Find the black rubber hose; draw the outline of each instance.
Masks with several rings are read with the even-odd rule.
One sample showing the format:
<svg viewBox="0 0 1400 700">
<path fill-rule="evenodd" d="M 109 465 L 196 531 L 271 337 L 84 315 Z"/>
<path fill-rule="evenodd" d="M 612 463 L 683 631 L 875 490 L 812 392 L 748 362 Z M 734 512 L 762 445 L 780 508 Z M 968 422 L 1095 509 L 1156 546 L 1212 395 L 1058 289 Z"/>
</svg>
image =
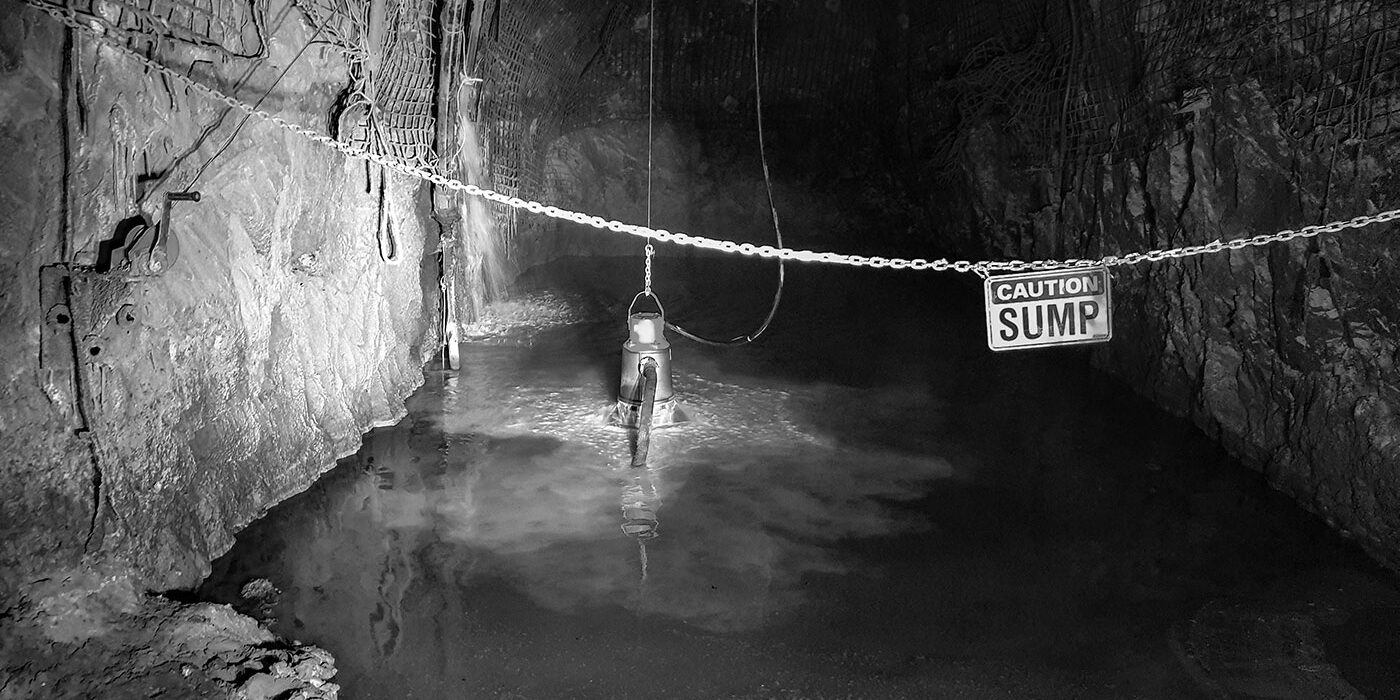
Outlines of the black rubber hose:
<svg viewBox="0 0 1400 700">
<path fill-rule="evenodd" d="M 650 437 L 652 426 L 657 380 L 657 365 L 654 359 L 646 358 L 642 363 L 642 400 L 639 412 L 636 445 L 631 463 L 632 467 L 642 467 L 646 465 L 649 450 Z"/>
<path fill-rule="evenodd" d="M 753 3 L 753 22 L 752 33 L 755 85 L 755 103 L 759 150 L 765 186 L 778 248 L 783 248 L 783 239 L 774 197 L 764 138 L 762 103 L 762 96 L 760 87 L 758 1 Z M 673 323 L 667 323 L 666 327 L 680 335 L 698 343 L 714 346 L 728 347 L 744 345 L 753 342 L 767 330 L 776 314 L 780 304 L 785 280 L 784 262 L 780 257 L 778 266 L 777 283 L 774 295 L 767 315 L 760 326 L 752 333 L 727 340 L 710 339 L 691 332 Z"/>
</svg>

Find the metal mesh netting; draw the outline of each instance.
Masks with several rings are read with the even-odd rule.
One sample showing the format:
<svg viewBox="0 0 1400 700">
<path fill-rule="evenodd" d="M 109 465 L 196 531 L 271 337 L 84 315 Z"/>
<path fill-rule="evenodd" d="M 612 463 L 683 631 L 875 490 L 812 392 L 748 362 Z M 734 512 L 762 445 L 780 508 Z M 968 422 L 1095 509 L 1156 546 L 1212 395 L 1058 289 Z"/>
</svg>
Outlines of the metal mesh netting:
<svg viewBox="0 0 1400 700">
<path fill-rule="evenodd" d="M 436 166 L 435 150 L 436 73 L 435 0 L 294 0 L 321 35 L 344 51 L 350 66 L 350 83 L 338 109 L 338 137 L 417 165 Z"/>
<path fill-rule="evenodd" d="M 436 134 L 434 125 L 435 89 L 433 18 L 436 3 L 432 0 L 399 0 L 387 5 L 385 28 L 379 43 L 380 55 L 370 62 L 362 84 L 371 107 L 369 122 L 374 150 L 418 164 L 434 165 L 433 146 Z"/>
<path fill-rule="evenodd" d="M 139 36 L 154 36 L 165 37 L 204 47 L 238 58 L 257 58 L 266 55 L 264 16 L 263 4 L 257 0 L 67 0 L 42 0 L 57 7 L 72 10 L 79 15 L 97 18 L 111 25 Z"/>
<path fill-rule="evenodd" d="M 316 30 L 315 39 L 332 43 L 344 52 L 350 64 L 350 84 L 339 114 L 352 116 L 342 127 L 345 136 L 376 151 L 419 165 L 434 166 L 437 40 L 434 35 L 437 0 L 291 0 Z M 165 39 L 183 42 L 234 58 L 262 59 L 267 57 L 267 0 L 42 0 L 126 32 L 131 41 L 148 42 Z"/>
<path fill-rule="evenodd" d="M 561 27 L 535 26 L 536 22 L 546 22 L 555 13 L 551 3 L 540 0 L 520 0 L 516 2 L 494 3 L 486 18 L 477 40 L 483 43 L 472 77 L 481 80 L 481 87 L 472 110 L 480 129 L 480 146 L 489 169 L 491 184 L 497 191 L 514 196 L 521 194 L 521 166 L 529 127 L 522 96 L 540 88 L 538 83 L 548 79 L 551 72 L 558 72 L 564 46 L 548 46 L 546 39 L 558 40 Z M 518 219 L 514 209 L 495 207 L 496 230 L 508 238 L 513 237 Z"/>
<path fill-rule="evenodd" d="M 1272 21 L 1273 31 L 1264 35 L 1264 45 L 1274 56 L 1260 55 L 1258 70 L 1274 85 L 1281 87 L 1280 96 L 1292 102 L 1288 125 L 1294 135 L 1302 136 L 1316 129 L 1328 129 L 1345 138 L 1367 139 L 1390 135 L 1400 129 L 1400 48 L 1400 6 L 1393 2 L 1371 2 L 1345 6 L 1307 6 L 1302 3 L 1286 3 L 1272 9 L 1265 19 Z M 1240 52 L 1249 53 L 1258 47 L 1245 38 Z M 1274 75 L 1266 74 L 1272 57 Z"/>
</svg>

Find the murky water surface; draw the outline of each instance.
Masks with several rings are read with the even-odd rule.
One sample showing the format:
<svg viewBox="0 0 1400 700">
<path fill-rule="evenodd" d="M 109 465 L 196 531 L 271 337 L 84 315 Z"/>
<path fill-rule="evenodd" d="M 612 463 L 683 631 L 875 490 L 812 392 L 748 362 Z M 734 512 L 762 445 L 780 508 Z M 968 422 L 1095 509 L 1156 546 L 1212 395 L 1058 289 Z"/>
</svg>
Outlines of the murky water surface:
<svg viewBox="0 0 1400 700">
<path fill-rule="evenodd" d="M 1080 349 L 992 356 L 986 349 L 977 289 L 927 277 L 805 268 L 790 270 L 785 308 L 760 344 L 734 351 L 705 348 L 674 338 L 675 387 L 694 421 L 656 432 L 648 468 L 629 469 L 629 434 L 608 424 L 637 261 L 558 262 L 529 276 L 464 348 L 461 372 L 431 371 L 400 425 L 370 432 L 361 453 L 245 531 L 204 589 L 212 598 L 236 601 L 243 582 L 264 576 L 283 592 L 270 612 L 275 630 L 333 651 L 347 698 L 574 698 L 1201 697 L 1200 682 L 1182 662 L 1184 626 L 1208 600 L 1291 600 L 1344 579 L 1370 585 L 1365 604 L 1400 611 L 1384 578 L 1185 424 L 1163 415 L 1086 366 Z M 716 336 L 747 332 L 766 311 L 772 271 L 754 263 L 662 261 L 660 292 L 673 318 Z M 657 523 L 651 540 L 625 534 L 625 520 Z"/>
</svg>

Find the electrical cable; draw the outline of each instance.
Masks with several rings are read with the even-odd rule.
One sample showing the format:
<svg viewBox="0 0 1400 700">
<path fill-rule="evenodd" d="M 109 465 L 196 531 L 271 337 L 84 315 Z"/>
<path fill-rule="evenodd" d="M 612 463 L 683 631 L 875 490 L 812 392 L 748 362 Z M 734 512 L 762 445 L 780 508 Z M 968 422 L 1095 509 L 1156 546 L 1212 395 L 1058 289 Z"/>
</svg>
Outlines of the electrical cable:
<svg viewBox="0 0 1400 700">
<path fill-rule="evenodd" d="M 648 20 L 648 115 L 646 213 L 647 226 L 650 227 L 652 222 L 653 182 L 654 119 L 655 7 L 655 0 L 650 0 Z M 655 251 L 654 245 L 649 239 L 644 248 L 644 282 L 643 293 L 659 303 L 652 290 L 653 262 Z"/>
<path fill-rule="evenodd" d="M 229 149 L 240 132 L 248 122 L 252 115 L 247 114 L 232 131 L 222 147 L 202 164 L 185 188 L 191 191 L 212 163 L 219 158 Z M 309 38 L 305 44 L 268 87 L 254 105 L 255 109 L 261 105 L 309 48 L 318 40 L 322 31 L 322 27 L 318 27 L 313 35 Z"/>
<path fill-rule="evenodd" d="M 174 175 L 185 160 L 195 154 L 214 133 L 222 126 L 225 119 L 235 108 L 228 104 L 213 123 L 206 128 L 194 142 L 186 153 L 175 158 L 162 174 L 150 184 L 136 201 L 136 206 L 140 207 Z M 234 91 L 241 90 L 256 73 L 262 62 L 256 62 L 249 65 L 233 86 Z M 288 16 L 293 10 L 293 6 L 289 3 L 274 20 L 276 27 L 273 31 L 274 34 L 282 29 Z M 267 21 L 265 16 L 256 23 L 263 28 L 259 30 L 259 41 L 263 43 L 266 50 L 264 33 Z M 207 167 L 208 160 L 200 168 Z"/>
<path fill-rule="evenodd" d="M 766 192 L 771 213 L 778 249 L 783 247 L 782 233 L 773 193 L 770 170 L 766 155 L 763 124 L 761 90 L 761 76 L 759 58 L 759 17 L 758 10 L 759 0 L 753 0 L 753 19 L 752 38 L 755 84 L 756 117 L 760 155 Z M 671 322 L 666 323 L 667 328 L 692 341 L 711 346 L 732 347 L 752 343 L 767 331 L 776 314 L 780 304 L 785 282 L 785 262 L 780 258 L 778 262 L 777 284 L 769 311 L 759 327 L 750 334 L 726 340 L 714 340 L 689 331 Z"/>
<path fill-rule="evenodd" d="M 648 63 L 648 121 L 647 154 L 647 196 L 646 223 L 649 228 L 652 223 L 653 183 L 654 105 L 655 6 L 655 0 L 650 0 L 648 23 L 648 40 L 649 44 Z M 648 259 L 653 254 L 652 247 L 649 241 L 647 253 Z"/>
</svg>

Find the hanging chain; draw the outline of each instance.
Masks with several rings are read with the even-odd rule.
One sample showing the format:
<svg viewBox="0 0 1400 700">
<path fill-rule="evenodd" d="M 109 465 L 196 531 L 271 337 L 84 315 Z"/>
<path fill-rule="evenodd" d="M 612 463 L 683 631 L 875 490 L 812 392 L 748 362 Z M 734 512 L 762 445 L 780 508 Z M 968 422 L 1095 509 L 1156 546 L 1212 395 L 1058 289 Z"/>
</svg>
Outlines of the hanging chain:
<svg viewBox="0 0 1400 700">
<path fill-rule="evenodd" d="M 648 295 L 652 294 L 653 261 L 654 247 L 649 241 L 645 248 L 644 290 Z"/>
<path fill-rule="evenodd" d="M 527 200 L 461 182 L 424 167 L 347 144 L 236 99 L 128 47 L 109 35 L 124 33 L 96 19 L 80 20 L 71 7 L 60 8 L 35 0 L 20 0 L 73 28 L 86 31 L 108 47 L 206 97 L 338 151 L 348 157 L 363 160 L 454 190 L 518 209 L 603 230 L 637 236 L 648 240 L 646 283 L 649 291 L 652 242 L 661 242 L 759 258 L 883 269 L 948 271 L 983 274 L 1126 266 L 1256 247 L 1400 220 L 1400 208 L 1330 223 L 1227 241 L 1217 240 L 1203 244 L 1106 256 L 1096 259 L 977 261 L 916 258 L 912 259 L 842 254 L 735 242 L 634 225 Z"/>
</svg>

